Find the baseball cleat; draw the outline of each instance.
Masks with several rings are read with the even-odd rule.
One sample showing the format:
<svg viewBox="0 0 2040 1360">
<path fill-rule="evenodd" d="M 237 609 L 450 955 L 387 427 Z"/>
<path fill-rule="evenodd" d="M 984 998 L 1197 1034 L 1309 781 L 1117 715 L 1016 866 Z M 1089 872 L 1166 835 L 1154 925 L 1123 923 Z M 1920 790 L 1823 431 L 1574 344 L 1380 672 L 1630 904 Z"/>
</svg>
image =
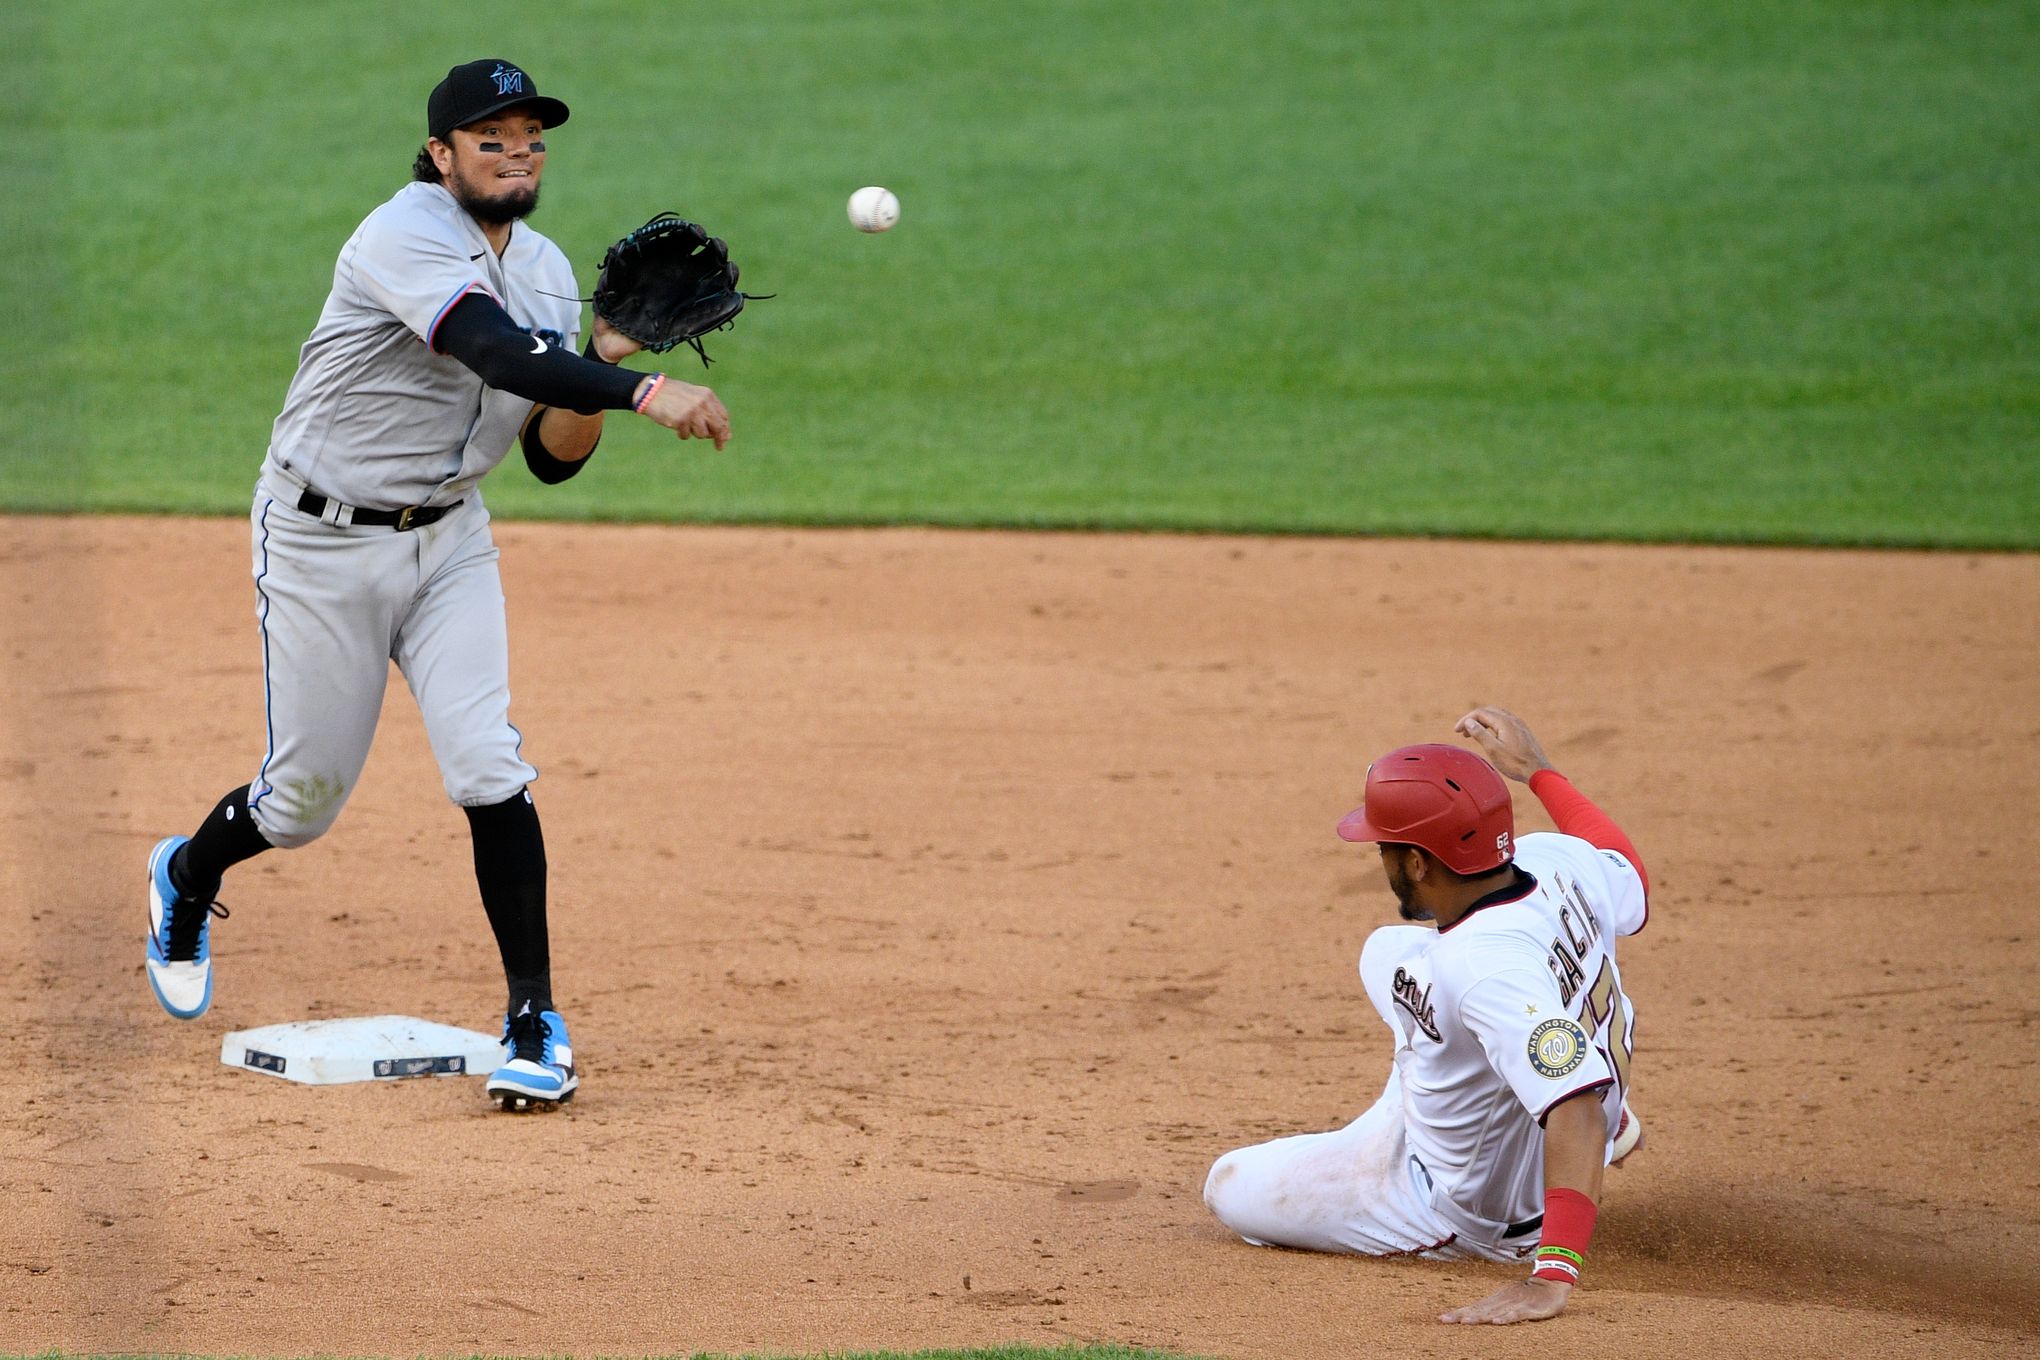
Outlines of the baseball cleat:
<svg viewBox="0 0 2040 1360">
<path fill-rule="evenodd" d="M 1623 1103 L 1617 1130 L 1611 1144 L 1608 1165 L 1620 1166 L 1627 1157 L 1641 1146 L 1644 1140 L 1644 1132 L 1640 1119 L 1632 1112 L 1626 1099 Z"/>
<path fill-rule="evenodd" d="M 169 1014 L 180 1019 L 195 1019 L 206 1013 L 212 998 L 212 970 L 208 929 L 212 916 L 226 917 L 230 914 L 224 905 L 177 893 L 170 874 L 171 859 L 190 838 L 174 835 L 159 842 L 151 853 L 149 864 L 149 928 L 145 961 L 149 982 L 158 1001 Z"/>
<path fill-rule="evenodd" d="M 505 1062 L 492 1073 L 486 1084 L 486 1094 L 508 1112 L 549 1109 L 571 1098 L 579 1084 L 566 1023 L 556 1011 L 531 1012 L 529 1002 L 517 1015 L 505 1018 L 504 1031 Z"/>
</svg>

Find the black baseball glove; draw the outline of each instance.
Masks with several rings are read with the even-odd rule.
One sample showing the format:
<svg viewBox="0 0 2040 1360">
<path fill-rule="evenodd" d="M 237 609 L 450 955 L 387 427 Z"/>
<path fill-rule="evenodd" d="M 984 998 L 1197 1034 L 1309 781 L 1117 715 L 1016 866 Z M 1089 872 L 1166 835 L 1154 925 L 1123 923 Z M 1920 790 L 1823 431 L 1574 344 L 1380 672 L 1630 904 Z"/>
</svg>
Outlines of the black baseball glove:
<svg viewBox="0 0 2040 1360">
<path fill-rule="evenodd" d="M 725 241 L 709 236 L 703 227 L 669 212 L 659 214 L 611 246 L 602 259 L 592 301 L 595 314 L 613 328 L 653 352 L 663 353 L 682 343 L 690 344 L 706 365 L 710 362 L 699 337 L 730 325 L 749 299 L 772 295 L 748 295 L 738 290 L 739 268 L 729 260 Z"/>
</svg>

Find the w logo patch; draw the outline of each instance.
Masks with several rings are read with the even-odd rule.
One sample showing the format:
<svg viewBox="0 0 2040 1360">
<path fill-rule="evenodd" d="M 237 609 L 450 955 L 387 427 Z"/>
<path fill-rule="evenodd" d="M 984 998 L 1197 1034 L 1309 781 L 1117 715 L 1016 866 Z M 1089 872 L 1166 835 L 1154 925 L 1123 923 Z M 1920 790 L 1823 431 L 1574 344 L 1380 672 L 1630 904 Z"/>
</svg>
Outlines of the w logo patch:
<svg viewBox="0 0 2040 1360">
<path fill-rule="evenodd" d="M 501 95 L 523 93 L 525 89 L 525 78 L 522 71 L 505 63 L 499 63 L 492 73 L 497 93 Z"/>
</svg>

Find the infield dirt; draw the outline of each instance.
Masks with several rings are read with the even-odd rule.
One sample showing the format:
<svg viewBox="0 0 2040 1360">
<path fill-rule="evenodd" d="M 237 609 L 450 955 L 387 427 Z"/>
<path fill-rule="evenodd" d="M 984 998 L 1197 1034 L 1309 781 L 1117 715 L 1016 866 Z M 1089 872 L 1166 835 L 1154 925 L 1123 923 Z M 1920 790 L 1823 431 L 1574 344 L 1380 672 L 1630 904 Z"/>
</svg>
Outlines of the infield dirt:
<svg viewBox="0 0 2040 1360">
<path fill-rule="evenodd" d="M 186 1025 L 160 1013 L 142 976 L 143 860 L 156 837 L 186 831 L 263 757 L 262 676 L 242 521 L 0 519 L 7 704 L 0 764 L 0 993 L 9 1016 L 0 1351 L 673 1354 L 1111 1338 L 1236 1359 L 1390 1355 L 2007 1355 L 2040 1337 L 2040 930 L 2033 884 L 2040 798 L 2040 557 L 1355 541 L 501 525 L 516 699 L 553 867 L 555 975 L 587 1085 L 553 1116 L 496 1114 L 471 1079 L 307 1089 L 219 1065 L 223 1031 L 291 1019 L 396 1012 L 491 1029 L 501 978 L 473 884 L 464 819 L 445 802 L 413 704 L 395 680 L 373 758 L 336 831 L 305 851 L 266 855 L 228 878 L 212 1013 Z M 1342 1124 L 1374 1100 L 1390 1050 L 1352 966 L 1367 932 L 1394 912 L 1372 853 L 1334 838 L 1374 753 L 1448 732 L 1479 701 L 1523 713 L 1578 785 L 1625 825 L 1653 872 L 1653 923 L 1620 954 L 1640 1023 L 1634 1098 L 1650 1142 L 1611 1182 L 1586 1286 L 1554 1324 L 1463 1333 L 1429 1319 L 1511 1277 L 1511 1268 L 1325 1257 L 1244 1247 L 1207 1216 L 1198 1193 L 1208 1163 L 1239 1143 Z M 1519 826 L 1549 825 L 1524 794 Z"/>
</svg>

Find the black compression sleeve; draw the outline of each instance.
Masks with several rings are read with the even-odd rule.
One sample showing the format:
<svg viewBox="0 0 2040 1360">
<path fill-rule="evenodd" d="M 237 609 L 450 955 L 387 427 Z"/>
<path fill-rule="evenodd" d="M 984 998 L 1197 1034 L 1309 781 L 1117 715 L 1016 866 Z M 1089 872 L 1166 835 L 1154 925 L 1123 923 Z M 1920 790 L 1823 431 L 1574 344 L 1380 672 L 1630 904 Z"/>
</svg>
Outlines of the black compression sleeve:
<svg viewBox="0 0 2040 1360">
<path fill-rule="evenodd" d="M 646 374 L 601 363 L 539 341 L 518 326 L 494 299 L 476 291 L 463 297 L 442 320 L 435 335 L 435 346 L 473 370 L 487 385 L 545 405 L 580 411 L 631 408 L 635 392 Z"/>
<path fill-rule="evenodd" d="M 597 350 L 594 336 L 591 334 L 582 351 L 582 357 L 591 361 L 601 363 L 611 367 L 617 366 L 601 359 Z M 580 409 L 575 412 L 582 415 L 596 415 L 601 408 L 592 409 Z"/>
<path fill-rule="evenodd" d="M 543 444 L 540 431 L 544 414 L 541 409 L 536 418 L 531 419 L 526 426 L 520 440 L 527 467 L 540 482 L 549 485 L 559 484 L 578 474 L 593 455 L 594 446 L 580 460 L 560 460 Z"/>
</svg>

